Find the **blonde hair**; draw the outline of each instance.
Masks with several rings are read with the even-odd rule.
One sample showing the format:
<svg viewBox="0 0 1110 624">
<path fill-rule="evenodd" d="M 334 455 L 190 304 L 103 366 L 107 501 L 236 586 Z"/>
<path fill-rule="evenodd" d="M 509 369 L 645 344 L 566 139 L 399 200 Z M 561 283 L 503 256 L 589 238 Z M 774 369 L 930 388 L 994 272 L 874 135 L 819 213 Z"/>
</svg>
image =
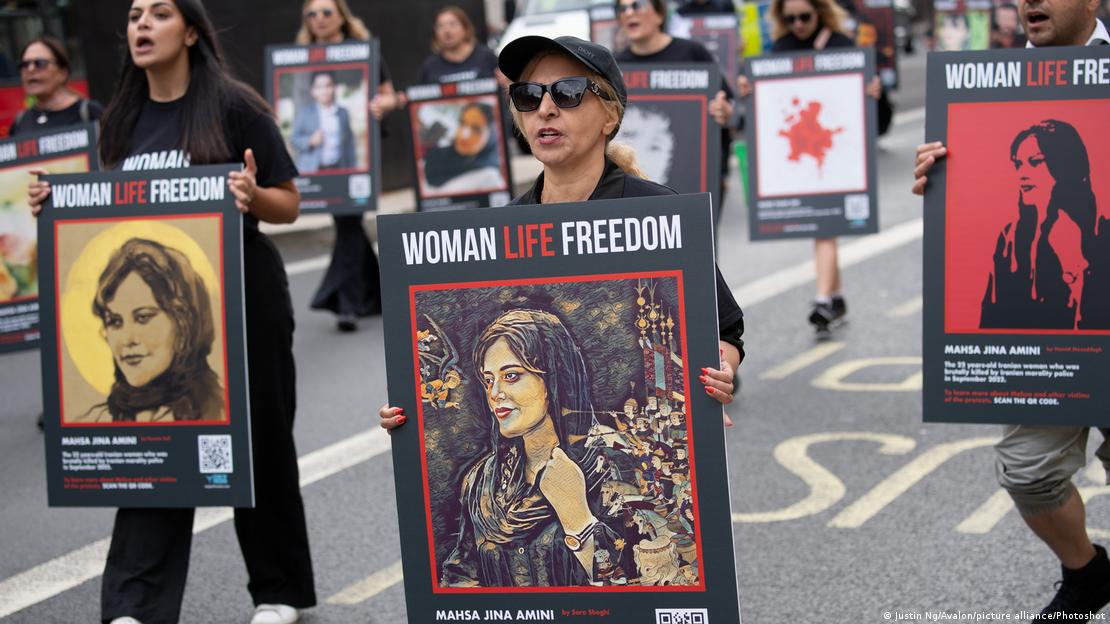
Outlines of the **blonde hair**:
<svg viewBox="0 0 1110 624">
<path fill-rule="evenodd" d="M 345 38 L 367 41 L 371 39 L 371 32 L 360 18 L 354 16 L 349 7 L 346 0 L 333 0 L 339 15 L 343 20 L 341 30 Z M 314 0 L 305 0 L 302 6 L 302 24 L 294 40 L 297 45 L 308 45 L 315 42 L 304 18 L 303 14 Z"/>
<path fill-rule="evenodd" d="M 606 137 L 606 145 L 605 154 L 609 159 L 627 174 L 646 179 L 644 172 L 638 165 L 635 151 L 630 145 L 611 142 L 618 133 L 625 114 L 625 106 L 621 102 L 614 86 L 604 77 L 586 67 L 585 76 L 595 82 L 608 98 L 599 98 L 605 110 L 616 118 L 617 125 Z M 520 74 L 521 81 L 529 76 L 539 61 L 548 56 L 562 53 L 554 51 L 544 51 L 532 58 Z M 510 110 L 515 126 L 523 134 L 522 113 L 516 109 L 510 98 Z M 575 58 L 564 55 L 578 63 L 581 63 Z"/>
<path fill-rule="evenodd" d="M 848 18 L 848 13 L 833 0 L 805 0 L 815 9 L 818 30 L 826 28 L 833 32 L 848 35 L 843 25 Z M 772 18 L 772 38 L 776 40 L 788 34 L 790 30 L 783 20 L 783 9 L 786 0 L 773 0 L 770 11 Z"/>
</svg>

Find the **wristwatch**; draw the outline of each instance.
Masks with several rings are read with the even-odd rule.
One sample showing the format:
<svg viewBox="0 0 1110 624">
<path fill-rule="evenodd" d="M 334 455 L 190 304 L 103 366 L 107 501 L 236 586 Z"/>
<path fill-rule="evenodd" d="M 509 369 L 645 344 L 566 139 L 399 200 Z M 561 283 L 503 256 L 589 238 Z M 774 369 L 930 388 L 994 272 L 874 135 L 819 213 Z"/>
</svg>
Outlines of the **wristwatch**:
<svg viewBox="0 0 1110 624">
<path fill-rule="evenodd" d="M 580 552 L 585 545 L 587 541 L 592 535 L 599 522 L 595 520 L 587 526 L 584 530 L 577 534 L 568 534 L 564 536 L 564 542 L 568 549 L 574 552 Z"/>
</svg>

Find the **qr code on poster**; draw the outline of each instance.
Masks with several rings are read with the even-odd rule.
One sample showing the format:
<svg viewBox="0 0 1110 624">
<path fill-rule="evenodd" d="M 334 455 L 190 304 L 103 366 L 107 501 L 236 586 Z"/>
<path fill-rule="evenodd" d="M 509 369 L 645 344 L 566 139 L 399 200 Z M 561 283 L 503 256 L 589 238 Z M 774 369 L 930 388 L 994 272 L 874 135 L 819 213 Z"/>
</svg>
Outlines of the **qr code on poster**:
<svg viewBox="0 0 1110 624">
<path fill-rule="evenodd" d="M 367 174 L 355 174 L 348 177 L 349 193 L 349 197 L 353 199 L 365 199 L 370 197 L 371 193 L 371 177 Z"/>
<path fill-rule="evenodd" d="M 656 624 L 709 624 L 708 611 L 704 608 L 696 609 L 656 609 Z"/>
<path fill-rule="evenodd" d="M 844 214 L 846 219 L 854 221 L 868 219 L 870 215 L 869 196 L 865 194 L 857 194 L 855 195 L 849 195 L 845 196 L 845 203 Z"/>
<path fill-rule="evenodd" d="M 232 448 L 231 435 L 198 435 L 199 466 L 201 473 L 233 473 Z"/>
</svg>

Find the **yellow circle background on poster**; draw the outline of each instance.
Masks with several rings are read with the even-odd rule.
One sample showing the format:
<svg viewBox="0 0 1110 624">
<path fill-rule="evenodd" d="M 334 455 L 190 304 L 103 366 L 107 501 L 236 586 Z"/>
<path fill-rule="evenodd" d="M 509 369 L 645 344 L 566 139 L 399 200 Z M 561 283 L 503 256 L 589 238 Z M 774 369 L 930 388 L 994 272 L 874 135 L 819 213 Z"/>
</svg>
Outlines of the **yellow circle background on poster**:
<svg viewBox="0 0 1110 624">
<path fill-rule="evenodd" d="M 154 241 L 177 250 L 186 256 L 207 287 L 215 313 L 222 309 L 220 282 L 207 254 L 191 236 L 181 229 L 160 220 L 136 220 L 116 224 L 93 236 L 70 266 L 66 277 L 59 308 L 62 334 L 68 355 L 85 381 L 104 397 L 108 395 L 114 381 L 113 356 L 104 337 L 102 320 L 94 315 L 92 308 L 100 277 L 113 253 L 131 238 L 141 238 Z M 218 342 L 222 331 L 222 321 L 215 315 Z M 216 370 L 222 370 L 222 363 Z"/>
</svg>

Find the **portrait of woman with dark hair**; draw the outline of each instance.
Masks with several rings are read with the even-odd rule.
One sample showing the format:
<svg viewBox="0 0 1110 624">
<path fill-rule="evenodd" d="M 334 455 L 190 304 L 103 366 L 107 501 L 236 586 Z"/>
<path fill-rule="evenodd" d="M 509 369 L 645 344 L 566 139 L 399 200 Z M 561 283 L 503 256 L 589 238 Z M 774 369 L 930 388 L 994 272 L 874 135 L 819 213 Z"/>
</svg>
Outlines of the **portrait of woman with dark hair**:
<svg viewBox="0 0 1110 624">
<path fill-rule="evenodd" d="M 588 375 L 581 352 L 569 331 L 555 315 L 540 310 L 518 309 L 502 313 L 478 336 L 473 353 L 473 366 L 481 384 L 489 412 L 491 452 L 480 458 L 465 474 L 462 483 L 457 544 L 441 565 L 441 585 L 456 587 L 525 586 L 571 586 L 617 584 L 627 580 L 595 566 L 620 559 L 616 532 L 601 519 L 600 492 L 604 475 L 593 469 L 605 448 L 592 433 L 600 431 L 592 405 Z M 596 556 L 606 550 L 610 556 Z"/>
<path fill-rule="evenodd" d="M 494 105 L 484 102 L 471 102 L 460 106 L 456 104 L 449 105 L 457 111 L 457 118 L 454 122 L 454 132 L 444 138 L 448 143 L 437 142 L 427 149 L 423 157 L 424 189 L 426 194 L 466 193 L 495 190 L 510 190 L 502 170 L 500 143 Z M 435 121 L 428 130 L 444 132 L 442 123 Z M 422 130 L 426 128 L 422 119 L 420 125 Z"/>
<path fill-rule="evenodd" d="M 998 237 L 993 258 L 993 266 L 982 301 L 980 328 L 991 328 L 1078 330 L 1110 328 L 1110 236 L 1108 219 L 1099 215 L 1091 178 L 1092 168 L 1083 139 L 1071 124 L 1051 118 L 1021 130 L 1012 141 L 1009 155 L 1015 170 L 1017 212 L 1012 221 L 1004 226 Z"/>
<path fill-rule="evenodd" d="M 151 240 L 132 238 L 111 256 L 99 278 L 92 313 L 103 322 L 102 334 L 113 354 L 114 382 L 106 401 L 94 407 L 79 420 L 86 422 L 131 422 L 218 421 L 226 418 L 224 395 L 219 377 L 207 362 L 216 335 L 207 287 L 186 256 L 179 251 Z"/>
</svg>

